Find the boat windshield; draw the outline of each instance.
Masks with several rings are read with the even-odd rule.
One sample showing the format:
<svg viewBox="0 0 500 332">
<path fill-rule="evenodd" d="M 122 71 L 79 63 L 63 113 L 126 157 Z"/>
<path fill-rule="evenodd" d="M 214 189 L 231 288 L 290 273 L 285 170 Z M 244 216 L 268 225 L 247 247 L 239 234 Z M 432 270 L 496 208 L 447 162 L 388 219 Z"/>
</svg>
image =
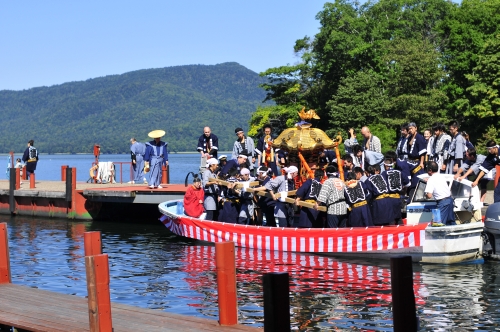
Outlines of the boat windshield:
<svg viewBox="0 0 500 332">
<path fill-rule="evenodd" d="M 471 194 L 471 187 L 465 184 L 458 181 L 453 181 L 451 187 L 452 198 L 469 198 Z M 432 198 L 427 198 L 425 194 L 426 182 L 422 181 L 419 181 L 417 188 L 415 192 L 413 201 L 415 202 L 436 201 Z"/>
</svg>

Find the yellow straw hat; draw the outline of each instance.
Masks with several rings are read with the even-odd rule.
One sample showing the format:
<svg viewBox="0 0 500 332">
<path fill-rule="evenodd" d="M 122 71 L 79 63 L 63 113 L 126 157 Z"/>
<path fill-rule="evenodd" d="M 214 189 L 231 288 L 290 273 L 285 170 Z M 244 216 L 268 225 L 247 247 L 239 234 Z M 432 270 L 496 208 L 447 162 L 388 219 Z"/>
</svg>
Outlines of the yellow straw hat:
<svg viewBox="0 0 500 332">
<path fill-rule="evenodd" d="M 155 130 L 148 133 L 149 138 L 150 137 L 153 138 L 159 138 L 164 136 L 165 135 L 165 131 L 161 130 Z"/>
</svg>

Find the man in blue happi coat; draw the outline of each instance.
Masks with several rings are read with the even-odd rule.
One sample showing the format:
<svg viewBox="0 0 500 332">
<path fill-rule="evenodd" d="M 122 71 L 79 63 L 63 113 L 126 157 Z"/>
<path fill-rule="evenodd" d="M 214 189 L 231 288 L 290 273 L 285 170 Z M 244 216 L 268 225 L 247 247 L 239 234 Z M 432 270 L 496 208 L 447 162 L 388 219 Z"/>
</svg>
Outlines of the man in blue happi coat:
<svg viewBox="0 0 500 332">
<path fill-rule="evenodd" d="M 408 160 L 414 163 L 418 163 L 419 171 L 420 169 L 424 170 L 425 157 L 427 153 L 427 143 L 423 135 L 418 132 L 416 124 L 413 122 L 408 123 L 408 130 L 409 136 L 407 140 L 407 144 Z"/>
<path fill-rule="evenodd" d="M 276 155 L 279 150 L 272 147 L 273 140 L 272 135 L 272 125 L 266 124 L 263 128 L 263 136 L 259 138 L 255 152 L 257 155 L 257 166 L 263 165 L 271 169 L 274 176 L 278 176 L 278 171 L 276 161 Z"/>
<path fill-rule="evenodd" d="M 131 148 L 131 153 L 132 165 L 134 172 L 134 178 L 128 183 L 143 183 L 141 182 L 147 183 L 146 179 L 144 176 L 144 157 L 146 150 L 146 144 L 139 142 L 137 142 L 135 138 L 130 138 Z"/>
<path fill-rule="evenodd" d="M 146 143 L 146 150 L 144 158 L 145 164 L 145 171 L 150 173 L 150 178 L 148 183 L 150 189 L 158 188 L 162 189 L 161 182 L 162 170 L 162 166 L 164 165 L 168 166 L 168 158 L 167 143 L 160 140 L 165 135 L 165 131 L 161 130 L 154 130 L 147 135 L 155 140 Z"/>
<path fill-rule="evenodd" d="M 204 134 L 199 137 L 198 141 L 197 150 L 201 155 L 201 157 L 205 157 L 208 159 L 213 158 L 217 159 L 218 145 L 218 137 L 212 133 L 210 127 L 206 126 L 208 127 L 204 127 Z"/>
<path fill-rule="evenodd" d="M 36 169 L 37 164 L 38 160 L 38 153 L 37 149 L 33 146 L 35 141 L 31 140 L 27 143 L 27 147 L 23 155 L 22 160 L 26 165 L 27 179 L 29 179 Z"/>
<path fill-rule="evenodd" d="M 480 167 L 480 171 L 477 177 L 473 183 L 472 182 L 472 187 L 477 186 L 480 180 L 493 169 L 500 164 L 500 155 L 499 157 L 500 148 L 494 140 L 489 140 L 486 145 L 488 151 L 488 155 Z M 500 202 L 500 180 L 494 190 L 494 203 Z"/>
</svg>

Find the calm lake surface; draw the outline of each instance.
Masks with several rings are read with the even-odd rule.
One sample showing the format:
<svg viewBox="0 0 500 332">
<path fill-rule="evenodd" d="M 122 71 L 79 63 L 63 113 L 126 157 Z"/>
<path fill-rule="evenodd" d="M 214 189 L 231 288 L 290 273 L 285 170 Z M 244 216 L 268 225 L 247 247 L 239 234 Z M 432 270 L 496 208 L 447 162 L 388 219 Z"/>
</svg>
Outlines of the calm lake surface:
<svg viewBox="0 0 500 332">
<path fill-rule="evenodd" d="M 77 181 L 86 182 L 89 178 L 89 171 L 95 159 L 92 154 L 83 154 L 79 155 L 40 155 L 35 173 L 37 181 L 49 180 L 52 181 L 61 181 L 61 166 L 65 165 L 77 168 Z M 186 175 L 189 171 L 197 172 L 200 165 L 200 155 L 196 153 L 182 154 L 177 154 L 169 153 L 170 183 L 184 183 Z M 113 154 L 111 155 L 102 155 L 98 158 L 100 162 L 106 162 L 110 161 L 115 162 L 116 176 L 116 180 L 120 183 L 120 172 L 122 175 L 122 181 L 127 182 L 131 180 L 130 173 L 130 154 Z M 4 170 L 0 175 L 0 179 L 6 179 L 7 176 Z M 1 157 L 5 161 L 4 165 L 7 166 L 8 156 L 5 155 Z M 14 159 L 23 157 L 21 154 L 15 154 Z"/>
<path fill-rule="evenodd" d="M 83 297 L 87 295 L 83 251 L 83 232 L 88 231 L 102 231 L 103 252 L 109 255 L 111 282 L 111 300 L 125 304 L 218 320 L 216 288 L 215 248 L 173 235 L 160 223 L 153 223 L 149 220 L 138 220 L 134 223 L 88 222 L 75 222 L 71 220 L 5 216 L 0 214 L 0 222 L 8 223 L 12 278 L 14 283 Z M 262 273 L 271 272 L 289 272 L 291 283 L 290 303 L 293 329 L 303 331 L 367 331 L 392 331 L 392 317 L 389 261 L 342 260 L 310 255 L 253 250 L 237 248 L 236 255 L 239 318 L 241 323 L 258 327 L 263 327 Z M 414 286 L 421 331 L 500 331 L 500 262 L 451 266 L 414 264 Z M 61 164 L 73 166 L 86 171 L 79 172 L 78 181 L 84 181 L 93 159 L 92 155 L 52 156 L 45 155 L 37 168 L 37 180 L 59 180 Z M 199 155 L 171 154 L 171 183 L 183 182 L 187 171 L 197 171 L 199 164 Z M 129 155 L 112 155 L 108 161 L 128 161 Z"/>
</svg>

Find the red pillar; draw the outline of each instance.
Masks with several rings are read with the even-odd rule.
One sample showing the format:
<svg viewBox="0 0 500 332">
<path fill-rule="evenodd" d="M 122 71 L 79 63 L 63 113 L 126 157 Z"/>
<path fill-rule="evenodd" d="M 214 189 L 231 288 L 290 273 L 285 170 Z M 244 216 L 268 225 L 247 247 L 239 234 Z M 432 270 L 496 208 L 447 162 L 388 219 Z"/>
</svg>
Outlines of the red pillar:
<svg viewBox="0 0 500 332">
<path fill-rule="evenodd" d="M 30 175 L 30 189 L 36 188 L 35 187 L 35 174 L 33 173 L 31 174 Z"/>
<path fill-rule="evenodd" d="M 84 235 L 84 250 L 85 256 L 99 255 L 102 254 L 102 246 L 101 235 L 100 231 L 93 231 L 89 232 L 85 232 Z"/>
<path fill-rule="evenodd" d="M 162 171 L 161 184 L 168 184 L 167 167 L 169 166 L 163 165 L 162 167 Z"/>
<path fill-rule="evenodd" d="M 216 261 L 217 279 L 218 293 L 219 315 L 219 325 L 235 325 L 238 323 L 237 312 L 237 298 L 236 283 L 234 242 L 220 242 L 215 244 L 216 252 Z"/>
<path fill-rule="evenodd" d="M 66 181 L 66 169 L 69 167 L 66 165 L 62 165 L 61 168 L 61 181 Z"/>
<path fill-rule="evenodd" d="M 109 332 L 113 331 L 112 325 L 111 306 L 109 286 L 110 279 L 109 274 L 109 262 L 107 254 L 102 254 L 100 255 L 86 256 L 85 259 L 87 283 L 88 295 L 88 302 L 90 331 Z"/>
<path fill-rule="evenodd" d="M 73 218 L 75 217 L 76 213 L 76 194 L 77 196 L 76 189 L 76 175 L 77 171 L 76 167 L 73 167 L 72 172 L 72 186 L 71 191 L 72 189 L 72 196 L 71 207 L 73 214 L 74 212 Z"/>
<path fill-rule="evenodd" d="M 8 244 L 7 227 L 7 223 L 0 223 L 0 284 L 5 283 L 11 283 L 10 260 L 9 255 Z"/>
<path fill-rule="evenodd" d="M 20 178 L 21 178 L 20 173 L 21 170 L 18 168 L 16 168 L 16 180 L 15 189 L 18 190 L 20 189 L 20 181 L 21 183 Z"/>
</svg>

